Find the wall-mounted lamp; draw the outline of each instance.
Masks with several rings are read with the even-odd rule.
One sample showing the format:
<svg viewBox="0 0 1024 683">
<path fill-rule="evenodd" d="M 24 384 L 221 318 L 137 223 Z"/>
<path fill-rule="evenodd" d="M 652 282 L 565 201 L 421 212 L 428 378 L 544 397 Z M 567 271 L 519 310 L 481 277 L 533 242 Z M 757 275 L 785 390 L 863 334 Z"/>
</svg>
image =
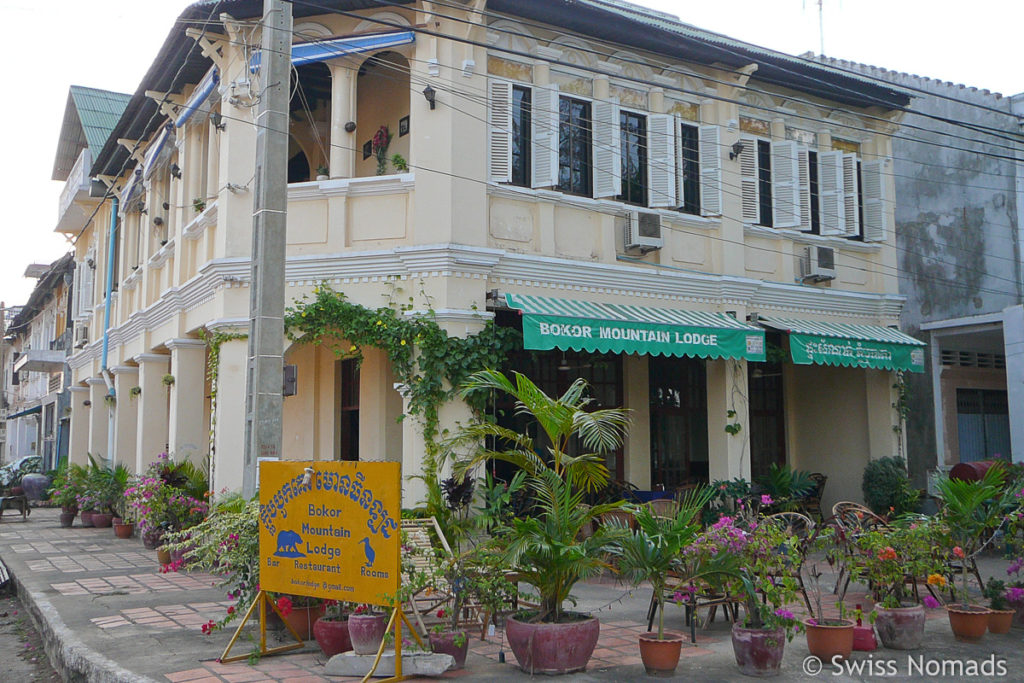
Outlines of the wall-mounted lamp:
<svg viewBox="0 0 1024 683">
<path fill-rule="evenodd" d="M 436 91 L 428 84 L 425 89 L 422 91 L 428 103 L 431 110 L 435 110 L 436 100 Z"/>
<path fill-rule="evenodd" d="M 181 179 L 182 175 L 180 167 L 176 163 L 172 163 L 169 168 L 170 175 L 177 179 Z"/>
<path fill-rule="evenodd" d="M 87 399 L 82 402 L 83 407 L 84 406 L 87 407 L 91 406 L 91 401 Z"/>
<path fill-rule="evenodd" d="M 153 218 L 153 224 L 158 227 L 162 226 L 164 223 L 163 217 L 157 216 Z"/>
<path fill-rule="evenodd" d="M 210 120 L 215 129 L 222 131 L 226 129 L 226 123 L 223 122 L 221 112 L 212 112 L 210 115 Z"/>
<path fill-rule="evenodd" d="M 735 160 L 743 151 L 745 147 L 743 142 L 738 141 L 733 144 L 730 151 L 729 156 L 729 160 Z"/>
<path fill-rule="evenodd" d="M 356 128 L 356 123 L 353 121 L 349 121 L 344 124 L 344 130 L 349 133 L 355 132 Z"/>
</svg>

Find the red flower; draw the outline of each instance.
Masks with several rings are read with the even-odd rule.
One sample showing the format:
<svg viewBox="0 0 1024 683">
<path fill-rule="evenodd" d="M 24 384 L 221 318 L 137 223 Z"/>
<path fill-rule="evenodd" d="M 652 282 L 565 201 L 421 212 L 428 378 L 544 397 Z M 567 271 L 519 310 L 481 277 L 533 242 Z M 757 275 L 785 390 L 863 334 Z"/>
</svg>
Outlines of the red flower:
<svg viewBox="0 0 1024 683">
<path fill-rule="evenodd" d="M 231 615 L 232 614 L 235 612 L 235 607 L 233 606 L 229 606 L 227 609 L 227 614 Z"/>
<path fill-rule="evenodd" d="M 438 610 L 436 615 L 437 617 L 442 619 L 446 617 L 446 613 L 444 609 L 443 608 Z"/>
<path fill-rule="evenodd" d="M 959 546 L 955 546 L 952 550 L 953 555 L 958 558 L 963 559 L 965 556 L 963 549 Z"/>
<path fill-rule="evenodd" d="M 881 550 L 878 554 L 878 558 L 882 560 L 895 560 L 897 556 L 895 550 L 891 546 L 887 546 Z"/>
<path fill-rule="evenodd" d="M 209 621 L 201 626 L 201 630 L 204 635 L 210 635 L 215 629 L 215 623 L 213 620 L 209 620 Z"/>
<path fill-rule="evenodd" d="M 292 612 L 293 606 L 292 601 L 288 597 L 284 596 L 276 600 L 276 605 L 282 616 L 288 616 Z"/>
</svg>

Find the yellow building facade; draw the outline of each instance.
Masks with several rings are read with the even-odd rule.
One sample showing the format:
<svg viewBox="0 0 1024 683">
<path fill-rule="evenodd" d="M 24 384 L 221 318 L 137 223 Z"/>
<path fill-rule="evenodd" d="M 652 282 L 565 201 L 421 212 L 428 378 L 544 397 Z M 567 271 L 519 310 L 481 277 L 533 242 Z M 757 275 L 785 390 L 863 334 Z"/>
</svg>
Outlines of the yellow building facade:
<svg viewBox="0 0 1024 683">
<path fill-rule="evenodd" d="M 892 210 L 891 138 L 908 95 L 867 79 L 699 31 L 667 16 L 630 5 L 592 0 L 569 10 L 561 3 L 414 3 L 328 2 L 331 12 L 295 7 L 288 186 L 287 295 L 294 302 L 323 282 L 368 308 L 411 298 L 410 316 L 429 309 L 451 336 L 475 334 L 489 322 L 514 327 L 558 320 L 578 327 L 627 318 L 674 336 L 742 329 L 750 338 L 746 349 L 664 352 L 643 344 L 656 336 L 619 332 L 598 350 L 587 340 L 549 335 L 510 357 L 507 369 L 521 369 L 551 392 L 580 375 L 591 381 L 600 405 L 623 405 L 634 412 L 625 448 L 609 460 L 614 475 L 644 490 L 763 474 L 773 462 L 827 474 L 826 500 L 859 499 L 860 474 L 867 460 L 900 452 L 895 370 L 915 370 L 920 350 L 892 330 L 899 316 Z M 207 2 L 186 9 L 90 170 L 112 193 L 77 232 L 78 271 L 96 283 L 80 314 L 73 357 L 72 461 L 93 453 L 141 471 L 160 451 L 210 464 L 214 490 L 241 486 L 248 323 L 256 112 L 259 95 L 259 2 L 224 2 L 214 17 Z M 409 407 L 383 353 L 367 348 L 358 364 L 318 346 L 294 344 L 284 362 L 296 366 L 296 392 L 284 398 L 284 456 L 288 459 L 400 460 L 405 475 L 418 473 L 426 450 L 417 420 L 399 420 Z M 813 338 L 818 347 L 873 348 L 880 353 L 844 361 L 793 348 Z M 469 418 L 469 409 L 455 401 L 441 409 L 442 428 Z M 218 339 L 219 363 L 215 385 L 207 371 L 211 339 Z M 382 166 L 372 139 L 384 125 L 390 134 Z M 407 482 L 405 505 L 422 494 L 416 481 Z"/>
</svg>

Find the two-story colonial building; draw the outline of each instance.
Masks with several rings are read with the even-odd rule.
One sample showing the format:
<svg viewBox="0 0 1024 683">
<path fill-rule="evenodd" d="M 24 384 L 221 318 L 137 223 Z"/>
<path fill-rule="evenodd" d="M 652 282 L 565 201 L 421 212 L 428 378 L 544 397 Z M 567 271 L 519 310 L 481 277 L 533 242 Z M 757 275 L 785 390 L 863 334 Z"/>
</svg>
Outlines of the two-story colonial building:
<svg viewBox="0 0 1024 683">
<path fill-rule="evenodd" d="M 763 474 L 773 462 L 828 474 L 827 500 L 859 497 L 860 474 L 867 460 L 899 452 L 896 372 L 922 369 L 921 343 L 894 330 L 900 312 L 892 222 L 891 136 L 910 96 L 893 86 L 696 29 L 668 15 L 614 0 L 431 2 L 333 1 L 294 4 L 286 276 L 290 301 L 325 283 L 371 309 L 393 298 L 396 286 L 455 336 L 474 334 L 490 321 L 523 330 L 523 349 L 507 361 L 553 392 L 580 375 L 591 383 L 598 405 L 623 405 L 634 412 L 627 443 L 609 462 L 614 475 L 644 489 Z M 92 405 L 76 399 L 72 413 L 72 457 L 91 451 L 140 468 L 166 447 L 178 458 L 212 456 L 215 489 L 241 485 L 247 341 L 232 337 L 220 344 L 216 388 L 207 373 L 208 339 L 214 332 L 247 331 L 257 104 L 262 87 L 258 53 L 262 3 L 252 0 L 198 1 L 181 15 L 90 171 L 112 190 L 77 242 L 77 259 L 111 275 L 84 306 L 87 343 L 71 358 L 75 382 Z M 291 459 L 401 460 L 406 474 L 418 473 L 425 448 L 415 420 L 397 420 L 408 409 L 383 352 L 363 348 L 361 364 L 314 345 L 295 345 L 285 356 L 297 369 L 297 392 L 285 399 L 284 456 Z M 446 427 L 468 417 L 467 408 L 453 403 L 440 412 Z"/>
</svg>

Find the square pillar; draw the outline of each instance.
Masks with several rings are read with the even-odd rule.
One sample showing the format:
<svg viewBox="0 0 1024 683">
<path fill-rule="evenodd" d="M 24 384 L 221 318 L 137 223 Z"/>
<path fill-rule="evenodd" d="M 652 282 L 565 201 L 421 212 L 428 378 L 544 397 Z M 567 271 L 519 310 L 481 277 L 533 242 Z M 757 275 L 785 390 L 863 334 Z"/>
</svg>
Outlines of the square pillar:
<svg viewBox="0 0 1024 683">
<path fill-rule="evenodd" d="M 650 392 L 648 367 L 649 355 L 623 354 L 623 374 L 624 407 L 631 410 L 631 424 L 624 443 L 624 467 L 623 478 L 632 483 L 642 490 L 649 490 L 651 485 Z"/>
<path fill-rule="evenodd" d="M 69 463 L 84 465 L 88 462 L 86 455 L 89 447 L 90 413 L 90 406 L 83 405 L 89 398 L 90 389 L 86 386 L 69 386 L 71 411 L 69 450 L 68 448 Z"/>
<path fill-rule="evenodd" d="M 357 145 L 355 131 L 351 132 L 345 131 L 345 124 L 356 121 L 355 105 L 356 101 L 356 78 L 357 70 L 350 65 L 336 64 L 329 64 L 332 82 L 331 99 L 330 143 L 329 164 L 330 178 L 351 178 L 354 174 L 355 149 Z M 372 135 L 374 131 L 363 131 L 367 136 Z"/>
<path fill-rule="evenodd" d="M 108 437 L 111 412 L 104 400 L 107 394 L 106 383 L 102 377 L 91 377 L 85 381 L 89 386 L 89 435 L 87 453 L 91 455 L 97 460 L 104 460 L 109 458 Z"/>
<path fill-rule="evenodd" d="M 170 356 L 165 354 L 144 353 L 134 357 L 134 361 L 138 364 L 138 384 L 142 391 L 135 401 L 137 418 L 135 456 L 135 472 L 142 472 L 157 456 L 168 449 L 168 388 L 163 383 L 163 376 L 169 373 L 170 363 Z"/>
<path fill-rule="evenodd" d="M 123 365 L 112 368 L 116 398 L 115 411 L 115 432 L 113 461 L 115 466 L 120 464 L 137 473 L 137 424 L 138 418 L 137 413 L 139 398 L 131 395 L 131 388 L 137 385 L 139 377 L 139 367 Z"/>
<path fill-rule="evenodd" d="M 171 352 L 171 373 L 174 377 L 174 382 L 170 387 L 170 401 L 168 435 L 168 451 L 175 463 L 189 460 L 200 466 L 208 448 L 208 425 L 204 424 L 206 345 L 203 341 L 185 338 L 169 340 L 166 345 Z"/>
<path fill-rule="evenodd" d="M 747 362 L 743 360 L 722 359 L 714 360 L 708 359 L 707 363 L 709 482 L 740 477 L 749 481 L 751 476 L 751 461 L 749 443 L 749 406 L 746 398 L 749 394 L 747 379 Z M 726 426 L 737 423 L 741 426 L 737 433 L 731 434 L 726 431 Z M 736 414 L 730 417 L 728 413 L 733 409 Z"/>
<path fill-rule="evenodd" d="M 226 341 L 221 344 L 219 363 L 215 385 L 210 388 L 215 397 L 212 415 L 213 440 L 211 454 L 213 472 L 211 491 L 240 490 L 242 486 L 245 441 L 246 371 L 248 360 L 248 340 L 243 338 Z"/>
</svg>

